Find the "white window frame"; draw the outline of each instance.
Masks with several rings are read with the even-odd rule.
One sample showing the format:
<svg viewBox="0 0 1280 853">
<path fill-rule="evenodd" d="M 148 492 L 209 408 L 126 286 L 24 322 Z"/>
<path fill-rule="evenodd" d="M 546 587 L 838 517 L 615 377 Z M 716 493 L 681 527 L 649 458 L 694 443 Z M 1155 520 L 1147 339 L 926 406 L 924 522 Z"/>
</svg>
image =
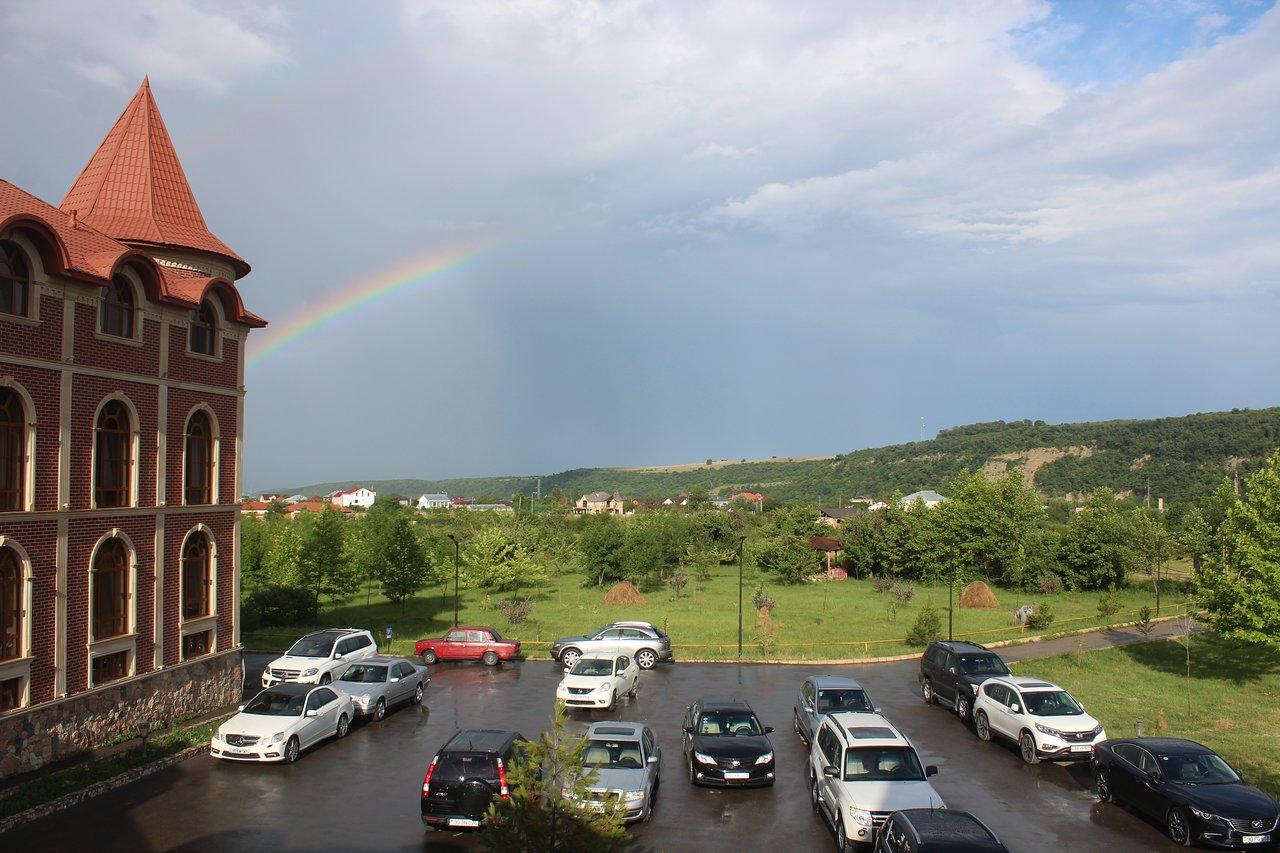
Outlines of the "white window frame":
<svg viewBox="0 0 1280 853">
<path fill-rule="evenodd" d="M 34 587 L 32 564 L 29 555 L 21 545 L 11 537 L 0 535 L 0 548 L 10 548 L 17 556 L 21 570 L 22 608 L 20 633 L 22 645 L 21 656 L 12 660 L 0 662 L 0 681 L 5 681 L 15 678 L 21 679 L 20 692 L 21 696 L 18 708 L 5 713 L 12 713 L 31 706 L 31 666 L 34 660 L 32 648 L 33 637 L 32 598 Z"/>
</svg>

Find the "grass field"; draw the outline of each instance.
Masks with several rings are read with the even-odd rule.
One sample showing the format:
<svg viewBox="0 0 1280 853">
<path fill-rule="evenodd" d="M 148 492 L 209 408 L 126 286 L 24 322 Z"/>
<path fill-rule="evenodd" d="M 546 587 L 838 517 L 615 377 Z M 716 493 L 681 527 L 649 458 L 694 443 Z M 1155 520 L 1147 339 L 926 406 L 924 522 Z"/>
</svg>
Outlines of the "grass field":
<svg viewBox="0 0 1280 853">
<path fill-rule="evenodd" d="M 654 621 L 671 635 L 677 657 L 686 660 L 731 658 L 737 655 L 738 577 L 733 567 L 723 567 L 704 582 L 692 580 L 677 600 L 668 589 L 647 594 L 644 606 L 606 606 L 602 601 L 605 590 L 595 586 L 583 587 L 580 574 L 555 578 L 520 595 L 532 595 L 534 607 L 526 622 L 513 626 L 506 622 L 495 607 L 503 597 L 465 589 L 461 590 L 460 624 L 488 625 L 523 642 L 528 657 L 542 656 L 549 641 L 561 636 L 581 634 L 622 618 Z M 905 637 L 922 605 L 933 602 L 947 631 L 947 586 L 919 587 L 913 600 L 894 615 L 890 609 L 891 596 L 875 591 L 870 581 L 854 580 L 767 587 L 777 603 L 771 619 L 778 632 L 766 650 L 760 643 L 757 615 L 750 599 L 758 582 L 748 577 L 744 586 L 744 658 L 829 659 L 902 654 L 919 650 L 906 644 Z M 1154 606 L 1154 593 L 1149 581 L 1120 592 L 1121 611 L 1104 619 L 1097 611 L 1099 593 L 1062 593 L 1050 596 L 997 588 L 1000 607 L 989 610 L 955 609 L 954 634 L 987 643 L 1025 634 L 1013 621 L 1012 612 L 1019 604 L 1048 602 L 1056 618 L 1049 632 L 1131 620 L 1142 605 Z M 445 594 L 438 588 L 422 592 L 402 610 L 373 591 L 345 602 L 325 607 L 320 620 L 325 625 L 369 627 L 380 639 L 388 625 L 394 629 L 393 651 L 409 655 L 414 639 L 442 634 L 453 623 L 452 585 Z M 252 649 L 283 649 L 312 626 L 279 626 L 245 633 L 245 646 Z M 1163 613 L 1175 613 L 1183 595 L 1172 584 L 1163 586 Z"/>
<path fill-rule="evenodd" d="M 1218 751 L 1251 782 L 1274 795 L 1280 794 L 1280 745 L 1275 738 L 1280 724 L 1280 655 L 1264 647 L 1226 640 L 1211 634 L 1197 634 L 1191 640 L 1191 680 L 1186 677 L 1186 648 L 1178 639 L 1153 642 L 1024 662 L 1012 666 L 1016 673 L 1044 677 L 1068 689 L 1105 726 L 1110 737 L 1133 736 L 1135 719 L 1143 718 L 1148 737 L 1157 734 L 1194 739 Z"/>
</svg>

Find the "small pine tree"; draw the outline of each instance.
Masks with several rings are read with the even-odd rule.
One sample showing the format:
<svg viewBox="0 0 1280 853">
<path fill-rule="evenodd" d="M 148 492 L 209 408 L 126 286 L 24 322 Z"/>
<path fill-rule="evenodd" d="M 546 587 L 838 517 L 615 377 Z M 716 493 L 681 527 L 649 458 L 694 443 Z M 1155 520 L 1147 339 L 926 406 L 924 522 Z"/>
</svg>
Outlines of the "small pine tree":
<svg viewBox="0 0 1280 853">
<path fill-rule="evenodd" d="M 483 841 L 489 849 L 499 851 L 521 850 L 537 853 L 607 853 L 624 848 L 628 841 L 621 803 L 607 802 L 600 811 L 586 805 L 596 772 L 584 768 L 583 757 L 587 744 L 586 738 L 573 738 L 565 731 L 566 713 L 559 707 L 553 716 L 550 730 L 541 734 L 537 740 L 523 743 L 519 757 L 507 770 L 509 796 L 504 799 L 495 798 L 490 805 Z"/>
<path fill-rule="evenodd" d="M 1153 631 L 1155 626 L 1152 619 L 1152 612 L 1149 606 L 1144 605 L 1140 610 L 1136 626 L 1137 630 L 1145 639 L 1149 639 Z"/>
<path fill-rule="evenodd" d="M 923 647 L 928 645 L 931 641 L 942 638 L 942 627 L 940 615 L 930 600 L 922 607 L 906 638 L 906 642 L 910 645 Z"/>
<path fill-rule="evenodd" d="M 1037 605 L 1026 623 L 1028 628 L 1034 630 L 1042 630 L 1046 628 L 1053 622 L 1055 617 L 1049 605 L 1044 603 Z"/>
</svg>

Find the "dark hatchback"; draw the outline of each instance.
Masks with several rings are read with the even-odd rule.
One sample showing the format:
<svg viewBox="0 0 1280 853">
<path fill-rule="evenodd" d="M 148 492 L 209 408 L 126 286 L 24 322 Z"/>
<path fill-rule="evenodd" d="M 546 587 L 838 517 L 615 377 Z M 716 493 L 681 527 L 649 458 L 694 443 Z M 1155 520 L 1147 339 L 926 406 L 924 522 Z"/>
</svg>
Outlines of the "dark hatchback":
<svg viewBox="0 0 1280 853">
<path fill-rule="evenodd" d="M 433 758 L 424 777 L 421 796 L 421 819 L 428 829 L 480 828 L 494 796 L 506 797 L 509 793 L 506 772 L 515 758 L 518 745 L 525 740 L 519 733 L 493 730 L 464 730 L 456 733 Z"/>
<path fill-rule="evenodd" d="M 1200 844 L 1224 848 L 1269 848 L 1277 839 L 1277 823 L 1280 819 L 1280 805 L 1269 795 L 1243 781 L 1237 772 L 1211 749 L 1193 741 L 1169 738 L 1110 739 L 1096 745 L 1093 760 L 1094 779 L 1100 799 L 1106 802 L 1124 803 L 1163 825 L 1171 840 L 1180 845 Z"/>
<path fill-rule="evenodd" d="M 891 814 L 877 833 L 874 853 L 1008 853 L 1007 847 L 979 820 L 967 812 L 942 809 L 907 809 Z"/>
<path fill-rule="evenodd" d="M 698 699 L 686 709 L 683 722 L 683 746 L 691 784 L 731 787 L 769 786 L 775 782 L 775 757 L 769 733 L 773 731 L 772 726 L 763 726 L 748 703 L 740 699 Z"/>
<path fill-rule="evenodd" d="M 1008 676 L 1010 671 L 1001 658 L 981 645 L 962 641 L 933 641 L 921 657 L 919 679 L 922 697 L 928 705 L 940 700 L 952 705 L 959 717 L 966 721 L 971 718 L 974 700 L 979 686 L 988 678 Z"/>
</svg>

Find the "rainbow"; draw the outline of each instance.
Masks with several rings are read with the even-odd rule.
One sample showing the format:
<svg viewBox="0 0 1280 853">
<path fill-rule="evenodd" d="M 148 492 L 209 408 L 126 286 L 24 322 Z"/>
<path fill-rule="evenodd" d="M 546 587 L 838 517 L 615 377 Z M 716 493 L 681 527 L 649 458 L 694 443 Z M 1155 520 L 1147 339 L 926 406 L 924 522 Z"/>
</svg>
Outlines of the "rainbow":
<svg viewBox="0 0 1280 853">
<path fill-rule="evenodd" d="M 509 244 L 509 240 L 488 240 L 465 245 L 436 249 L 380 271 L 368 278 L 344 285 L 285 321 L 268 325 L 266 332 L 251 337 L 246 366 L 251 368 L 276 355 L 293 344 L 323 329 L 337 320 L 365 307 L 385 301 L 397 295 L 432 282 Z"/>
</svg>

